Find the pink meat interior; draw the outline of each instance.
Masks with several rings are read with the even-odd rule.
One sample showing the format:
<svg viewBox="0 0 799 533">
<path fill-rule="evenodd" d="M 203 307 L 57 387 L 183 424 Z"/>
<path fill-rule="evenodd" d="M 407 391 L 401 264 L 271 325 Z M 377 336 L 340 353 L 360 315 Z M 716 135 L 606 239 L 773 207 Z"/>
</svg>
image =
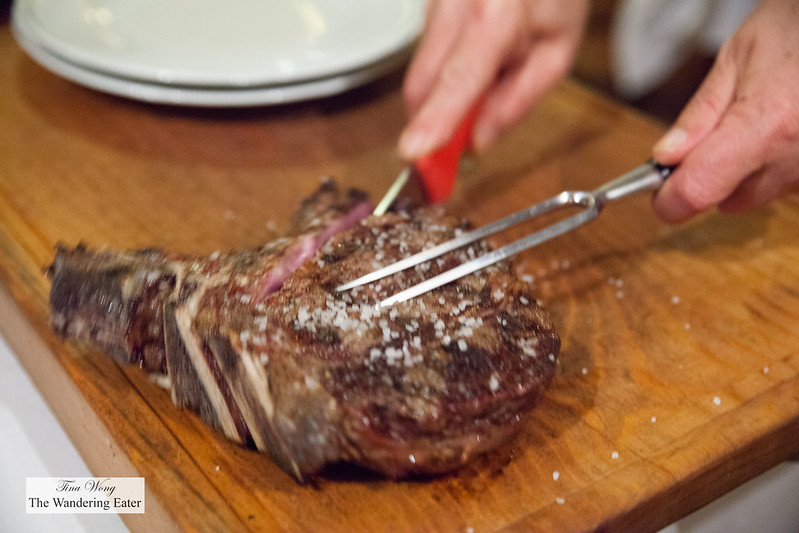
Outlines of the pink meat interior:
<svg viewBox="0 0 799 533">
<path fill-rule="evenodd" d="M 345 214 L 334 221 L 321 231 L 303 236 L 294 244 L 287 251 L 281 262 L 267 273 L 261 281 L 261 285 L 255 301 L 262 301 L 271 294 L 280 289 L 288 277 L 307 261 L 315 256 L 319 249 L 323 246 L 334 236 L 353 227 L 371 214 L 372 207 L 367 201 L 358 204 Z"/>
</svg>

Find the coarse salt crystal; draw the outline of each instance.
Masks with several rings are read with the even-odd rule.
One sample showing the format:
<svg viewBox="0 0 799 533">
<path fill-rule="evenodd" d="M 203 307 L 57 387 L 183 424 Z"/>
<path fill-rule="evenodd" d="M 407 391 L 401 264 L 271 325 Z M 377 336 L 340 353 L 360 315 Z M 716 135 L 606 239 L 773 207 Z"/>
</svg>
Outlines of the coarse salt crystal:
<svg viewBox="0 0 799 533">
<path fill-rule="evenodd" d="M 556 500 L 557 503 L 561 505 L 565 503 L 565 499 L 561 497 L 557 497 Z"/>
<path fill-rule="evenodd" d="M 766 365 L 763 369 L 763 373 L 769 373 L 769 367 L 767 366 Z"/>
<path fill-rule="evenodd" d="M 496 392 L 499 388 L 499 381 L 495 373 L 490 376 L 489 387 L 492 392 Z"/>
<path fill-rule="evenodd" d="M 537 358 L 538 354 L 536 348 L 530 345 L 532 344 L 527 340 L 522 339 L 518 344 L 522 350 L 525 355 L 532 358 Z"/>
<path fill-rule="evenodd" d="M 386 348 L 385 353 L 386 357 L 390 359 L 398 359 L 402 357 L 403 353 L 401 349 L 392 347 L 390 347 L 390 346 Z"/>
<path fill-rule="evenodd" d="M 713 403 L 718 406 L 719 405 L 721 405 L 721 399 L 719 396 L 715 396 L 713 399 Z"/>
<path fill-rule="evenodd" d="M 459 340 L 458 341 L 458 346 L 461 352 L 462 351 L 466 351 L 468 347 L 466 341 L 462 339 L 461 339 Z"/>
<path fill-rule="evenodd" d="M 650 419 L 651 422 L 654 423 L 658 420 L 657 419 L 656 416 L 652 416 Z"/>
<path fill-rule="evenodd" d="M 614 461 L 615 460 L 619 458 L 619 452 L 617 451 L 613 451 L 611 455 L 611 457 Z"/>
<path fill-rule="evenodd" d="M 585 367 L 583 367 L 581 371 L 583 375 L 587 375 L 588 371 L 589 370 Z"/>
<path fill-rule="evenodd" d="M 671 298 L 671 303 L 673 304 L 677 304 L 680 302 L 680 298 L 676 295 Z"/>
<path fill-rule="evenodd" d="M 559 479 L 560 475 L 559 470 L 558 472 L 557 470 L 552 473 L 553 480 L 557 481 Z"/>
<path fill-rule="evenodd" d="M 297 319 L 300 324 L 303 325 L 306 323 L 311 316 L 306 308 L 303 307 L 298 310 Z"/>
</svg>

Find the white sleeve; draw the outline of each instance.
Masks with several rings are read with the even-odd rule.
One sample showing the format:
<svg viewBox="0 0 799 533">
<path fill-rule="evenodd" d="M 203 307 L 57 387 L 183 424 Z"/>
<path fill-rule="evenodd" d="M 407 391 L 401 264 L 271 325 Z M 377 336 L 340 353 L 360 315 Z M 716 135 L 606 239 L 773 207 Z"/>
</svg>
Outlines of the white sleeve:
<svg viewBox="0 0 799 533">
<path fill-rule="evenodd" d="M 756 4 L 758 0 L 620 0 L 611 30 L 611 59 L 614 88 L 619 94 L 627 98 L 637 98 L 656 88 L 672 74 L 693 51 L 714 54 L 723 41 L 732 34 Z"/>
</svg>

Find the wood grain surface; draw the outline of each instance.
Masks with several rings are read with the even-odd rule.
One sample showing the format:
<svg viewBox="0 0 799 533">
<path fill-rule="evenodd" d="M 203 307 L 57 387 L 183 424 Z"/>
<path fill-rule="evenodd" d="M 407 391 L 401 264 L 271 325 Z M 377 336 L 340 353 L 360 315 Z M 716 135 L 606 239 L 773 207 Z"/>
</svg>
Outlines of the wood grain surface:
<svg viewBox="0 0 799 533">
<path fill-rule="evenodd" d="M 95 350 L 62 342 L 48 331 L 47 282 L 42 273 L 57 242 L 116 248 L 158 246 L 190 254 L 254 246 L 277 236 L 298 204 L 325 175 L 379 197 L 402 166 L 393 150 L 405 117 L 399 89 L 401 73 L 333 99 L 284 107 L 234 110 L 204 110 L 153 106 L 95 93 L 53 76 L 28 59 L 13 42 L 6 22 L 0 29 L 0 328 L 96 476 L 145 476 L 147 514 L 123 516 L 128 526 L 137 531 L 496 531 L 652 530 L 664 526 L 799 451 L 799 199 L 792 197 L 745 216 L 729 217 L 713 213 L 679 227 L 665 227 L 653 217 L 646 197 L 611 206 L 592 224 L 520 256 L 515 263 L 520 275 L 531 276 L 563 339 L 561 364 L 553 386 L 515 439 L 451 476 L 392 483 L 348 467 L 331 469 L 312 486 L 299 486 L 261 454 L 236 446 L 179 408 L 137 368 L 122 368 Z M 662 126 L 572 83 L 563 83 L 493 150 L 467 164 L 448 208 L 480 225 L 566 189 L 590 189 L 644 161 Z M 531 231 L 532 224 L 509 233 L 496 242 Z"/>
</svg>

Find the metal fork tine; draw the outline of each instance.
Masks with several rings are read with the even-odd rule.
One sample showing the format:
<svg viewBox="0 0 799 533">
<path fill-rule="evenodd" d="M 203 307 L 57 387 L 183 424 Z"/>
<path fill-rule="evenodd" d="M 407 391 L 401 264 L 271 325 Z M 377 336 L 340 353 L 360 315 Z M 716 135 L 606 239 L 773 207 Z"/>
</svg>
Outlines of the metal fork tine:
<svg viewBox="0 0 799 533">
<path fill-rule="evenodd" d="M 407 300 L 477 271 L 539 244 L 558 236 L 596 218 L 598 214 L 597 206 L 593 202 L 585 210 L 493 251 L 455 267 L 409 288 L 399 292 L 381 301 L 379 306 L 386 307 Z M 565 206 L 570 204 L 561 204 L 555 207 Z"/>
<path fill-rule="evenodd" d="M 335 291 L 343 291 L 367 284 L 433 259 L 454 250 L 477 241 L 487 236 L 497 233 L 527 220 L 568 204 L 569 193 L 565 192 L 554 197 L 519 211 L 476 230 L 463 234 L 441 244 L 408 257 L 337 287 Z"/>
</svg>

